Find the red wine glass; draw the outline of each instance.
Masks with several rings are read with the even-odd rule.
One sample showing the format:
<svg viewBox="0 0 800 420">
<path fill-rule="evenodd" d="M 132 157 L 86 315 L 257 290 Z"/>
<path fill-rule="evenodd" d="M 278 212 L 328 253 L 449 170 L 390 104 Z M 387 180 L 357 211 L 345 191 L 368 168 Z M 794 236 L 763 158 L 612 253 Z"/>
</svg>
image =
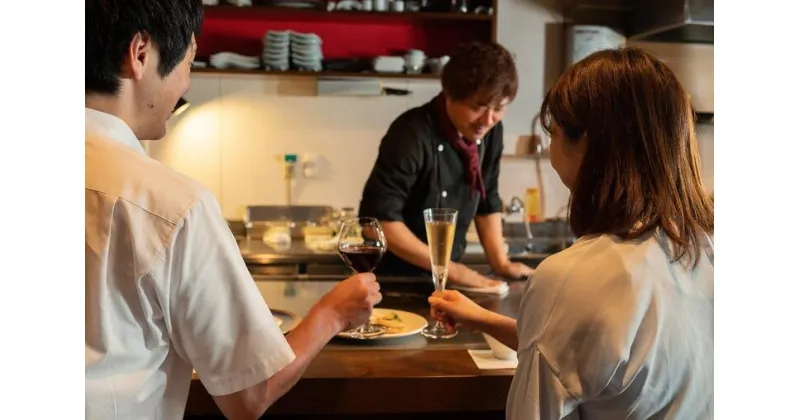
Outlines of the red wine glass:
<svg viewBox="0 0 800 420">
<path fill-rule="evenodd" d="M 340 230 L 338 242 L 338 252 L 343 261 L 356 273 L 365 273 L 372 272 L 378 264 L 386 251 L 386 240 L 378 219 L 361 217 L 345 220 Z M 350 337 L 364 339 L 374 338 L 384 334 L 387 328 L 373 324 L 368 320 L 365 324 L 349 332 Z"/>
</svg>

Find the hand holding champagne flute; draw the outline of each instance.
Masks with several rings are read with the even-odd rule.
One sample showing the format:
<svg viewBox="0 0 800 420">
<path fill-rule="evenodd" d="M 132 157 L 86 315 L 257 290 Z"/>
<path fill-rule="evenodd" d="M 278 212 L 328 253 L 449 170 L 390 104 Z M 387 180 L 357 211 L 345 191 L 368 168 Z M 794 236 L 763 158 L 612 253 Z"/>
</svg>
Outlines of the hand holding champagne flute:
<svg viewBox="0 0 800 420">
<path fill-rule="evenodd" d="M 455 231 L 455 227 L 458 211 L 454 209 L 431 208 L 423 210 L 431 262 L 431 269 L 435 290 L 440 293 L 445 290 Z M 435 326 L 428 326 L 422 332 L 423 336 L 435 339 L 448 339 L 457 335 L 457 331 L 454 326 L 449 327 L 437 319 Z"/>
</svg>

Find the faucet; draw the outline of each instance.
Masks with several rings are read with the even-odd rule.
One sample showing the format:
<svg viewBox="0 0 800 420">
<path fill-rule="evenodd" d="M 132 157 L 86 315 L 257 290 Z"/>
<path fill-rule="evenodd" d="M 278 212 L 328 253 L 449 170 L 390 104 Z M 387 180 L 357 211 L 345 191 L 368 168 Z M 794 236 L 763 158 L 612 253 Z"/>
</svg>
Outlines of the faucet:
<svg viewBox="0 0 800 420">
<path fill-rule="evenodd" d="M 509 202 L 505 209 L 505 215 L 518 214 L 523 214 L 523 223 L 526 232 L 526 236 L 529 241 L 532 240 L 533 236 L 531 231 L 530 224 L 526 216 L 525 206 L 523 200 L 516 196 L 513 196 Z"/>
</svg>

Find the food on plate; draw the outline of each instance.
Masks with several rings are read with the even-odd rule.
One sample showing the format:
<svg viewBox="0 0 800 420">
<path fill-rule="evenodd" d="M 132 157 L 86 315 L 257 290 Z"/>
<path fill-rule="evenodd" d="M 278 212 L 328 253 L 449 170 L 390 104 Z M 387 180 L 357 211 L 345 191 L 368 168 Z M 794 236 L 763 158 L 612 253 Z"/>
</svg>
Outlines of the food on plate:
<svg viewBox="0 0 800 420">
<path fill-rule="evenodd" d="M 275 316 L 273 316 L 275 322 L 278 327 L 282 326 L 283 320 Z"/>
<path fill-rule="evenodd" d="M 370 321 L 374 324 L 380 325 L 386 328 L 386 333 L 390 334 L 402 332 L 405 327 L 404 321 L 403 321 L 398 314 L 392 311 L 381 313 L 373 313 Z"/>
</svg>

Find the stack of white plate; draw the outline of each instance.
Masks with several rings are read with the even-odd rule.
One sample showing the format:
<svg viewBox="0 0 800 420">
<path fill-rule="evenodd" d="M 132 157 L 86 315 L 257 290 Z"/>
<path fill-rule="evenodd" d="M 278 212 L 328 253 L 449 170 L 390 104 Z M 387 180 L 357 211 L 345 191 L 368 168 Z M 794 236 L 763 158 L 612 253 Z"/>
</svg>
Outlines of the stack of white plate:
<svg viewBox="0 0 800 420">
<path fill-rule="evenodd" d="M 263 45 L 262 60 L 266 69 L 285 71 L 289 69 L 290 65 L 290 31 L 275 31 L 269 30 L 263 38 Z"/>
<path fill-rule="evenodd" d="M 290 36 L 291 42 L 291 62 L 293 67 L 299 70 L 316 71 L 322 71 L 322 63 L 323 57 L 321 47 L 322 41 L 320 37 L 313 33 L 304 33 L 292 32 Z"/>
<path fill-rule="evenodd" d="M 258 57 L 248 56 L 230 52 L 222 52 L 211 55 L 209 61 L 211 65 L 216 68 L 229 68 L 252 69 L 257 69 L 260 65 Z"/>
</svg>

